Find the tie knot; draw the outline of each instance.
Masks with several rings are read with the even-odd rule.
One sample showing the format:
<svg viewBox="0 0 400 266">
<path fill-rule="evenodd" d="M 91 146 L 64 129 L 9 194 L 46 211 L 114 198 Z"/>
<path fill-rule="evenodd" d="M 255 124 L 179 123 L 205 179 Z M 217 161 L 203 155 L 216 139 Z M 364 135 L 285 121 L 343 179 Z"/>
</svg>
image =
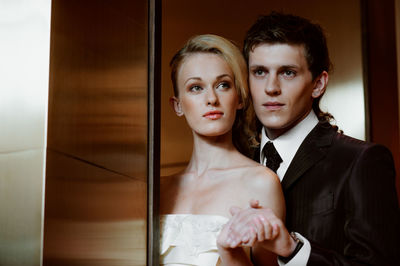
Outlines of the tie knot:
<svg viewBox="0 0 400 266">
<path fill-rule="evenodd" d="M 270 142 L 267 142 L 263 149 L 264 158 L 266 158 L 266 166 L 276 173 L 277 169 L 279 168 L 280 164 L 282 161 L 282 159 L 277 151 L 274 146 L 272 142 L 268 141 Z"/>
</svg>

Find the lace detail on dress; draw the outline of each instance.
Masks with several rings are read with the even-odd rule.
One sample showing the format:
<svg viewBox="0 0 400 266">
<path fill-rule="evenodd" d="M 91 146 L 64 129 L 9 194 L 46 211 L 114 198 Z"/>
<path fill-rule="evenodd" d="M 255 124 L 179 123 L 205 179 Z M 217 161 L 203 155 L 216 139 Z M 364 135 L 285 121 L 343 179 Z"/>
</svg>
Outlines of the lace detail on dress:
<svg viewBox="0 0 400 266">
<path fill-rule="evenodd" d="M 213 266 L 217 265 L 219 256 L 216 241 L 218 235 L 225 223 L 229 222 L 227 217 L 212 215 L 176 214 L 178 215 L 162 215 L 160 221 L 160 241 L 161 245 L 160 249 L 161 253 L 160 260 L 162 265 L 190 265 Z"/>
</svg>

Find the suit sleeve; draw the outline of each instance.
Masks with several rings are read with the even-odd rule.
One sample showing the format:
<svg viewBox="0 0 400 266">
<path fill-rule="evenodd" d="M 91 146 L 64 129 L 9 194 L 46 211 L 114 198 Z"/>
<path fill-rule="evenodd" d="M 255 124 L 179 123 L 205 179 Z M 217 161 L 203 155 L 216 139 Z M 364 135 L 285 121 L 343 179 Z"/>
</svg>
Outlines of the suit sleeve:
<svg viewBox="0 0 400 266">
<path fill-rule="evenodd" d="M 307 265 L 400 265 L 400 219 L 398 202 L 395 184 L 395 170 L 392 155 L 388 149 L 380 145 L 368 145 L 354 161 L 350 170 L 349 174 L 346 194 L 348 203 L 346 203 L 346 222 L 344 228 L 347 241 L 342 254 L 337 252 L 325 249 L 311 242 L 311 253 Z"/>
</svg>

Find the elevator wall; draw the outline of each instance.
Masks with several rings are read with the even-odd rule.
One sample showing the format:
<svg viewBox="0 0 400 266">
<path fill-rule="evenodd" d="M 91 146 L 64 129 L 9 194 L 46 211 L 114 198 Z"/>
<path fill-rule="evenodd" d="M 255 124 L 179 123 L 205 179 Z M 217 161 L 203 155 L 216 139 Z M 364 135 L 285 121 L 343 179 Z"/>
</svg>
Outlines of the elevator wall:
<svg viewBox="0 0 400 266">
<path fill-rule="evenodd" d="M 253 1 L 225 0 L 216 1 L 208 0 L 193 2 L 178 0 L 164 0 L 163 4 L 162 57 L 162 79 L 161 166 L 161 175 L 168 175 L 178 171 L 184 167 L 189 160 L 192 149 L 192 134 L 183 117 L 177 117 L 169 105 L 168 99 L 173 93 L 170 77 L 169 62 L 176 51 L 182 47 L 188 38 L 194 35 L 210 33 L 220 35 L 232 40 L 242 47 L 243 42 L 246 32 L 259 16 L 267 14 L 274 10 L 302 16 L 322 25 L 326 33 L 330 55 L 334 68 L 329 78 L 329 84 L 326 92 L 321 102 L 321 109 L 333 114 L 339 127 L 346 134 L 361 139 L 366 139 L 366 126 L 364 98 L 362 44 L 361 9 L 359 0 L 330 0 L 326 1 L 310 0 L 303 2 L 293 0 L 271 1 L 257 0 Z"/>
<path fill-rule="evenodd" d="M 147 1 L 143 0 L 138 1 L 120 0 L 109 1 L 87 0 L 54 0 L 52 8 L 48 129 L 45 206 L 43 265 L 117 265 L 146 265 L 147 145 L 147 57 L 148 53 L 147 34 L 148 29 L 147 14 Z"/>
<path fill-rule="evenodd" d="M 24 1 L 0 1 L 0 266 L 35 266 L 40 265 L 41 259 L 43 190 L 44 180 L 46 144 L 45 140 L 48 96 L 50 21 L 51 0 L 28 0 Z"/>
</svg>

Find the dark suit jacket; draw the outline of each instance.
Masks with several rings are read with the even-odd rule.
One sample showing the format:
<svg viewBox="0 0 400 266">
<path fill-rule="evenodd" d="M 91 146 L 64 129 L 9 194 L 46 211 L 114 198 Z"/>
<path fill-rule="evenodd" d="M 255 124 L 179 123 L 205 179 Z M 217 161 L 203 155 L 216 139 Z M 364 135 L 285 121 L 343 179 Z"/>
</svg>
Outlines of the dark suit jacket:
<svg viewBox="0 0 400 266">
<path fill-rule="evenodd" d="M 287 210 L 286 223 L 288 230 L 300 233 L 310 241 L 312 247 L 308 265 L 357 265 L 361 264 L 378 265 L 400 265 L 400 219 L 398 202 L 395 185 L 395 171 L 392 156 L 388 149 L 380 145 L 368 143 L 354 139 L 339 133 L 328 123 L 319 123 L 310 133 L 301 145 L 290 165 L 282 181 L 282 186 L 285 197 Z"/>
</svg>

